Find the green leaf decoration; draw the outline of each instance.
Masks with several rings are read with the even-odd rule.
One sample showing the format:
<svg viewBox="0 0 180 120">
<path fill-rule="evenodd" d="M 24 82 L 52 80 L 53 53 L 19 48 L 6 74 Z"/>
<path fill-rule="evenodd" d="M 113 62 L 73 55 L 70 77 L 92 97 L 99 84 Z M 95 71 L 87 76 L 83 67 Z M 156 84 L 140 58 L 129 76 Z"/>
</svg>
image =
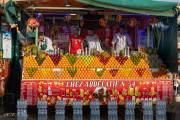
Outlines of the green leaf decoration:
<svg viewBox="0 0 180 120">
<path fill-rule="evenodd" d="M 98 77 L 102 77 L 103 74 L 105 70 L 104 68 L 96 68 L 95 70 L 96 74 Z"/>
<path fill-rule="evenodd" d="M 92 56 L 85 56 L 81 57 L 81 58 L 86 65 L 90 65 L 94 59 L 94 57 Z"/>
<path fill-rule="evenodd" d="M 74 77 L 77 72 L 77 68 L 67 68 L 67 70 L 71 77 Z"/>
<path fill-rule="evenodd" d="M 66 56 L 70 64 L 73 66 L 77 60 L 77 57 L 75 55 L 71 54 L 67 54 Z"/>
<path fill-rule="evenodd" d="M 27 70 L 29 77 L 33 77 L 33 76 L 37 70 L 37 68 L 28 68 L 25 70 Z"/>
</svg>

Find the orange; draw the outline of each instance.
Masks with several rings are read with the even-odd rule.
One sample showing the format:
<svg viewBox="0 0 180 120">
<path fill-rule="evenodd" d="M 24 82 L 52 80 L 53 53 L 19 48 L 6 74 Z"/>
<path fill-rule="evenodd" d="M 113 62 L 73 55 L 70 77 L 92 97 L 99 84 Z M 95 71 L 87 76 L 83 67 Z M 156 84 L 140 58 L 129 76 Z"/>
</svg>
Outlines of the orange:
<svg viewBox="0 0 180 120">
<path fill-rule="evenodd" d="M 107 70 L 105 70 L 101 78 L 104 79 L 112 79 L 113 78 L 109 71 Z"/>
<path fill-rule="evenodd" d="M 124 64 L 122 67 L 125 68 L 135 68 L 135 66 L 130 58 L 128 58 L 128 59 Z"/>
<path fill-rule="evenodd" d="M 35 57 L 31 56 L 27 56 L 29 57 L 24 57 L 23 62 L 23 67 L 36 67 L 34 68 L 38 67 L 38 65 L 35 59 Z"/>
<path fill-rule="evenodd" d="M 29 79 L 29 75 L 27 71 L 28 70 L 23 70 L 22 80 L 23 79 Z"/>
<path fill-rule="evenodd" d="M 111 57 L 109 61 L 105 66 L 105 68 L 120 68 L 121 66 L 118 62 L 114 57 Z"/>
<path fill-rule="evenodd" d="M 79 57 L 73 66 L 73 67 L 80 68 L 84 68 L 86 66 L 81 58 Z"/>
<path fill-rule="evenodd" d="M 146 78 L 149 79 L 153 78 L 151 70 L 147 69 L 149 70 L 145 70 L 143 75 L 142 78 Z"/>
<path fill-rule="evenodd" d="M 149 68 L 149 66 L 147 62 L 143 59 L 141 59 L 138 65 L 137 66 L 137 67 L 142 68 Z"/>
<path fill-rule="evenodd" d="M 99 60 L 97 57 L 94 57 L 94 59 L 89 66 L 93 68 L 103 68 L 104 66 Z"/>
<path fill-rule="evenodd" d="M 138 73 L 134 70 L 132 70 L 129 75 L 129 78 L 136 78 L 134 79 L 138 78 L 139 78 L 139 77 Z"/>
<path fill-rule="evenodd" d="M 49 56 L 46 56 L 46 58 L 42 64 L 41 67 L 46 68 L 51 68 L 55 67 L 54 63 L 53 62 Z"/>
<path fill-rule="evenodd" d="M 71 66 L 66 56 L 63 56 L 57 67 L 62 68 L 66 68 L 71 67 Z"/>
</svg>

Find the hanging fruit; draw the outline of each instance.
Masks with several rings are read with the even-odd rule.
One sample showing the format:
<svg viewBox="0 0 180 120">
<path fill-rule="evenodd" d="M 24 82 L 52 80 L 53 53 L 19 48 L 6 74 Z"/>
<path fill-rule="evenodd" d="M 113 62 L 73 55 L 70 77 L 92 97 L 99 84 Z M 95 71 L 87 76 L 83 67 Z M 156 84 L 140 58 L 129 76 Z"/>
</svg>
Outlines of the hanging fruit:
<svg viewBox="0 0 180 120">
<path fill-rule="evenodd" d="M 29 18 L 27 22 L 27 25 L 30 27 L 34 27 L 32 28 L 39 27 L 39 22 L 34 18 Z"/>
</svg>

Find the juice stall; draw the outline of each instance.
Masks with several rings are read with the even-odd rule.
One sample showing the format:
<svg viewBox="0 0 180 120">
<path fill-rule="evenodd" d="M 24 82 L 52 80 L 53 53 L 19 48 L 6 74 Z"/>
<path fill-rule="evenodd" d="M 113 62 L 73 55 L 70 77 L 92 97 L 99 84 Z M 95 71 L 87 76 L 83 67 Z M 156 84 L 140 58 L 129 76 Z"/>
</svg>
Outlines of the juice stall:
<svg viewBox="0 0 180 120">
<path fill-rule="evenodd" d="M 75 100 L 82 100 L 85 105 L 89 105 L 89 102 L 93 99 L 99 99 L 103 104 L 107 104 L 107 100 L 117 99 L 119 104 L 124 104 L 126 100 L 134 100 L 138 103 L 143 100 L 151 100 L 155 101 L 158 99 L 164 99 L 169 102 L 173 102 L 173 85 L 172 80 L 168 78 L 167 73 L 162 71 L 154 72 L 150 68 L 147 62 L 143 59 L 139 60 L 138 64 L 134 64 L 131 58 L 126 57 L 104 56 L 99 57 L 95 56 L 83 56 L 77 57 L 75 56 L 47 55 L 46 56 L 41 64 L 38 64 L 38 60 L 34 56 L 30 56 L 24 57 L 23 70 L 23 76 L 21 84 L 21 97 L 27 100 L 29 105 L 36 105 L 37 100 L 47 100 L 49 105 L 55 104 L 56 100 L 66 100 L 67 104 L 71 104 Z"/>
<path fill-rule="evenodd" d="M 104 10 L 98 7 L 93 9 L 91 8 L 87 8 L 81 9 L 83 12 L 72 14 L 73 13 L 70 8 L 66 11 L 57 12 L 60 8 L 47 7 L 48 11 L 43 6 L 51 1 L 47 1 L 40 4 L 37 1 L 32 3 L 42 7 L 28 7 L 28 9 L 35 9 L 34 14 L 33 15 L 37 17 L 32 19 L 32 24 L 31 28 L 34 27 L 30 32 L 34 32 L 35 45 L 27 46 L 24 49 L 21 86 L 21 99 L 27 100 L 28 104 L 32 106 L 36 105 L 38 100 L 44 100 L 48 102 L 48 105 L 54 105 L 58 99 L 66 101 L 67 105 L 71 105 L 74 100 L 82 100 L 84 105 L 89 105 L 90 101 L 94 99 L 99 99 L 102 105 L 106 105 L 109 100 L 117 100 L 119 105 L 124 105 L 127 100 L 132 100 L 136 101 L 136 104 L 140 104 L 144 100 L 151 100 L 155 102 L 158 100 L 165 100 L 169 103 L 173 103 L 173 84 L 172 75 L 169 68 L 165 66 L 167 62 L 167 66 L 171 62 L 161 60 L 160 58 L 163 53 L 160 49 L 165 43 L 160 43 L 170 34 L 165 34 L 172 26 L 168 20 L 172 18 L 164 17 L 159 17 L 142 14 L 129 14 L 130 11 L 126 12 L 115 10 Z M 79 34 L 84 34 L 81 36 L 86 36 L 85 29 L 93 29 L 98 36 L 105 45 L 103 47 L 104 51 L 93 54 L 90 53 L 88 48 L 84 48 L 84 51 L 77 55 L 68 53 L 69 38 L 71 34 L 71 30 L 72 26 L 80 27 Z M 136 48 L 134 49 L 127 47 L 119 54 L 105 48 L 112 42 L 115 27 L 119 27 L 119 26 L 123 27 L 134 41 Z M 59 48 L 55 51 L 50 53 L 38 50 L 38 30 L 44 32 L 47 36 L 52 38 L 53 43 Z M 77 7 L 84 7 L 84 4 L 75 4 L 77 1 L 70 0 L 74 10 Z M 136 36 L 139 29 L 146 33 L 140 37 L 142 38 Z M 22 7 L 25 3 L 18 2 Z M 158 16 L 159 14 L 151 13 Z M 173 15 L 168 13 L 168 16 Z M 161 29 L 162 25 L 164 30 Z M 111 14 L 108 16 L 105 14 Z"/>
</svg>

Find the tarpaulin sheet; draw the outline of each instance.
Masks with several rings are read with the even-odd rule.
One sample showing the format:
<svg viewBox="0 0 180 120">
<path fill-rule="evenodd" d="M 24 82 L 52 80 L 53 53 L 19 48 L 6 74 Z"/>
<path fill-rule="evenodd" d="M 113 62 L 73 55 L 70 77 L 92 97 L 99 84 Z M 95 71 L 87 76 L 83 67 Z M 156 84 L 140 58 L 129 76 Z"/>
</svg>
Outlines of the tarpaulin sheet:
<svg viewBox="0 0 180 120">
<path fill-rule="evenodd" d="M 76 0 L 79 2 L 95 6 L 100 7 L 108 8 L 110 9 L 121 10 L 121 11 L 137 13 L 146 14 L 162 16 L 174 16 L 174 12 L 177 3 L 173 2 L 169 2 L 153 0 Z"/>
</svg>

